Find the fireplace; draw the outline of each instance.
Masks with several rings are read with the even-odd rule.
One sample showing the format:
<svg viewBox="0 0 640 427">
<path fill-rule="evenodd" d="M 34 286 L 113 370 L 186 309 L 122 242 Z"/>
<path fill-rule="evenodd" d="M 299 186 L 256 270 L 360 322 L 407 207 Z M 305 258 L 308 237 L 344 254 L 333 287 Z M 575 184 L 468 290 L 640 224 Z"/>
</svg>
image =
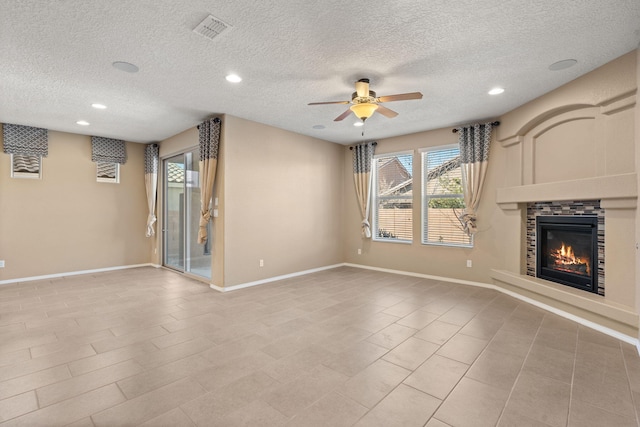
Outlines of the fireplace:
<svg viewBox="0 0 640 427">
<path fill-rule="evenodd" d="M 536 216 L 536 276 L 540 278 L 598 294 L 598 216 Z"/>
</svg>

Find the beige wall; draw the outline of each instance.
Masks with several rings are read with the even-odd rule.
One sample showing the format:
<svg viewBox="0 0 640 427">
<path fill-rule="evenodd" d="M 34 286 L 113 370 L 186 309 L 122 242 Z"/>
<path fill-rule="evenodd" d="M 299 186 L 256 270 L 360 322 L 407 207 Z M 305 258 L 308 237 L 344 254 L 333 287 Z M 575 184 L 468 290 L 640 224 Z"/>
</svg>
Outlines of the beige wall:
<svg viewBox="0 0 640 427">
<path fill-rule="evenodd" d="M 225 152 L 225 203 L 223 207 L 225 218 L 225 275 L 224 286 L 231 286 L 281 275 L 289 274 L 343 262 L 341 226 L 342 222 L 343 150 L 342 146 L 227 115 L 224 124 L 226 141 Z M 264 259 L 264 267 L 259 267 L 259 259 Z"/>
<path fill-rule="evenodd" d="M 43 275 L 139 264 L 150 262 L 151 240 L 144 237 L 147 212 L 144 179 L 144 145 L 127 143 L 128 162 L 120 167 L 120 184 L 96 183 L 96 166 L 91 160 L 91 137 L 81 135 L 49 131 L 49 156 L 43 159 L 43 178 L 39 180 L 10 178 L 10 155 L 0 153 L 0 259 L 6 260 L 6 267 L 0 270 L 0 281 Z"/>
</svg>

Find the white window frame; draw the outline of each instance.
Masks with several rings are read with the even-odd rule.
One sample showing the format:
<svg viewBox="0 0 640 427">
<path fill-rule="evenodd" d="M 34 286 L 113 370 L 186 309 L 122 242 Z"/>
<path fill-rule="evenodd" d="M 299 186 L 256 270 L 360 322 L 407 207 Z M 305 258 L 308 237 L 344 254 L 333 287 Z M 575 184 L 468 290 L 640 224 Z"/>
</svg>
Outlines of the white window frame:
<svg viewBox="0 0 640 427">
<path fill-rule="evenodd" d="M 425 162 L 427 153 L 436 151 L 449 150 L 455 148 L 459 148 L 459 144 L 449 144 L 419 149 L 421 174 L 421 205 L 422 209 L 421 216 L 421 227 L 420 231 L 421 235 L 421 243 L 424 245 L 450 247 L 473 248 L 474 244 L 473 236 L 470 237 L 469 243 L 438 242 L 427 240 L 427 231 L 429 207 L 428 208 L 429 201 L 432 197 L 425 192 L 427 192 Z M 439 195 L 433 198 L 461 198 L 464 204 L 464 197 L 462 193 L 459 195 Z"/>
<path fill-rule="evenodd" d="M 378 242 L 387 242 L 405 244 L 413 244 L 413 234 L 414 232 L 413 221 L 415 213 L 413 195 L 413 190 L 411 196 L 407 199 L 411 201 L 412 211 L 412 219 L 411 230 L 412 238 L 408 240 L 406 239 L 383 237 L 378 237 L 378 164 L 377 166 L 378 159 L 397 156 L 410 155 L 412 158 L 412 169 L 413 169 L 414 154 L 414 150 L 405 150 L 407 151 L 394 152 L 374 155 L 372 163 L 372 184 L 371 188 L 372 226 L 372 240 Z M 415 189 L 415 177 L 413 177 L 413 170 L 411 169 L 412 181 L 412 185 Z M 394 200 L 399 197 L 393 196 Z"/>
<path fill-rule="evenodd" d="M 24 156 L 37 157 L 38 159 L 38 172 L 22 172 L 14 170 L 14 154 L 10 154 L 10 163 L 11 165 L 10 170 L 10 174 L 11 178 L 37 179 L 42 179 L 42 155 L 26 155 Z"/>
<path fill-rule="evenodd" d="M 116 162 L 95 162 L 96 164 L 96 178 L 97 182 L 102 183 L 116 183 L 116 184 L 120 182 L 120 164 Z M 115 178 L 111 178 L 101 177 L 98 176 L 98 168 L 100 163 L 111 163 L 115 165 Z"/>
</svg>

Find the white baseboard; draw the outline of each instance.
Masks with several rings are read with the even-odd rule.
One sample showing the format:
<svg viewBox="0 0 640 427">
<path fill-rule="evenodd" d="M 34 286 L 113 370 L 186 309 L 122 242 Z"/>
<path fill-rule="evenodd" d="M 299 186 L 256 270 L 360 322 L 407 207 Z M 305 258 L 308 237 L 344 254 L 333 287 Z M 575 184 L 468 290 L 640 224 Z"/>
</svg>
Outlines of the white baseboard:
<svg viewBox="0 0 640 427">
<path fill-rule="evenodd" d="M 264 284 L 272 282 L 291 278 L 305 275 L 326 270 L 332 269 L 343 266 L 346 264 L 337 264 L 312 269 L 279 276 L 276 276 L 269 278 L 251 282 L 248 282 L 236 285 L 225 287 L 220 287 L 210 283 L 210 288 L 216 290 L 220 292 L 227 292 L 250 287 Z"/>
<path fill-rule="evenodd" d="M 152 266 L 157 268 L 160 267 L 150 263 L 141 264 L 110 267 L 97 269 L 87 270 L 68 272 L 37 276 L 26 277 L 0 281 L 0 285 L 12 284 L 40 280 L 44 280 L 48 279 L 79 275 L 113 271 L 127 269 L 143 267 Z"/>
<path fill-rule="evenodd" d="M 437 276 L 388 269 L 348 263 L 345 263 L 344 266 L 359 268 L 415 277 L 418 277 L 460 284 L 468 285 L 492 289 L 555 314 L 575 322 L 589 328 L 605 334 L 622 341 L 635 346 L 640 356 L 640 340 L 612 329 L 606 327 L 591 321 L 556 308 L 530 298 L 502 288 L 493 284 L 482 283 Z"/>
</svg>

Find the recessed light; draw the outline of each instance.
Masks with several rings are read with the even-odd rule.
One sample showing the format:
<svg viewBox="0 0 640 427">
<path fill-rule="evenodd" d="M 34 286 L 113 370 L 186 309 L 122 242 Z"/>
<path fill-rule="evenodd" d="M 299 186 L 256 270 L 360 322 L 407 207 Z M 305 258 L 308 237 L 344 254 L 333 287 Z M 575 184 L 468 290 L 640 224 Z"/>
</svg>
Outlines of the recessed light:
<svg viewBox="0 0 640 427">
<path fill-rule="evenodd" d="M 556 71 L 566 69 L 571 67 L 577 64 L 577 60 L 573 59 L 565 59 L 567 60 L 562 60 L 554 63 L 549 66 L 549 70 L 554 71 Z"/>
<path fill-rule="evenodd" d="M 77 124 L 82 126 L 86 126 L 90 125 L 90 123 L 84 120 L 80 120 L 76 122 Z"/>
<path fill-rule="evenodd" d="M 97 103 L 95 103 L 91 104 L 92 107 L 96 109 L 106 109 L 107 107 L 105 105 Z"/>
<path fill-rule="evenodd" d="M 239 76 L 235 74 L 230 74 L 226 76 L 226 80 L 233 83 L 238 83 L 242 81 L 242 78 Z"/>
<path fill-rule="evenodd" d="M 317 130 L 325 129 L 325 126 L 323 125 L 315 125 L 314 124 L 313 129 L 319 129 Z"/>
<path fill-rule="evenodd" d="M 492 89 L 487 93 L 491 95 L 496 95 L 501 94 L 505 91 L 504 88 L 496 87 Z"/>
<path fill-rule="evenodd" d="M 360 121 L 358 122 L 356 122 L 352 125 L 356 127 L 360 127 L 364 126 L 364 122 Z"/>
<path fill-rule="evenodd" d="M 139 68 L 135 65 L 134 64 L 122 61 L 117 61 L 112 63 L 112 66 L 117 69 L 126 72 L 131 73 L 135 73 L 139 71 Z"/>
</svg>

